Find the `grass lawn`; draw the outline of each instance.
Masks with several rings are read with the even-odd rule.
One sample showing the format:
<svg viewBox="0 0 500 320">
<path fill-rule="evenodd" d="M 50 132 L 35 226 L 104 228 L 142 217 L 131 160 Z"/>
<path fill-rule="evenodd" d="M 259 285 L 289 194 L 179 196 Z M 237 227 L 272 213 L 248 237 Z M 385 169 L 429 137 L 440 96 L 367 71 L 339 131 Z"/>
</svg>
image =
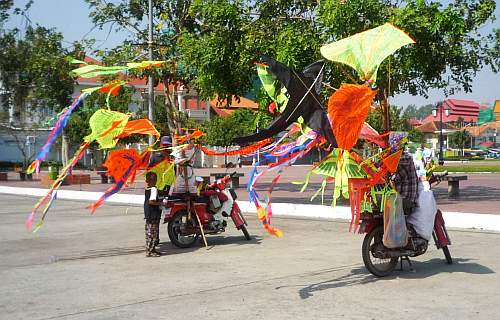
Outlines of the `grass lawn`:
<svg viewBox="0 0 500 320">
<path fill-rule="evenodd" d="M 496 172 L 500 173 L 500 160 L 479 160 L 475 161 L 462 162 L 460 161 L 452 162 L 446 162 L 444 166 L 440 166 L 435 170 L 438 172 L 446 170 L 450 172 Z"/>
</svg>

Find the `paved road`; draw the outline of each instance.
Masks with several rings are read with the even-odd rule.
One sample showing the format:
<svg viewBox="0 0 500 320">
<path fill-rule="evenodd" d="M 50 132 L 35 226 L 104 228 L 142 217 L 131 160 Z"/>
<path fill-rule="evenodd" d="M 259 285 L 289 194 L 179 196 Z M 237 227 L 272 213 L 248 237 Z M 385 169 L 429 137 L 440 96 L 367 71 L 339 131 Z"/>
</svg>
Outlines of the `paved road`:
<svg viewBox="0 0 500 320">
<path fill-rule="evenodd" d="M 264 233 L 254 217 L 249 217 L 250 230 L 255 238 L 249 242 L 244 241 L 242 234 L 232 229 L 226 235 L 209 237 L 209 250 L 199 247 L 189 250 L 173 249 L 163 231 L 161 249 L 164 254 L 161 258 L 145 258 L 143 251 L 143 223 L 140 208 L 106 205 L 91 217 L 82 202 L 57 200 L 46 225 L 36 234 L 28 233 L 22 225 L 35 199 L 15 196 L 0 195 L 0 281 L 2 294 L 0 298 L 0 319 L 155 319 L 340 319 L 496 319 L 500 311 L 498 303 L 500 277 L 499 234 L 491 233 L 455 231 L 450 232 L 454 245 L 450 248 L 457 264 L 449 266 L 444 263 L 442 252 L 433 248 L 425 255 L 414 260 L 416 272 L 398 271 L 390 278 L 379 280 L 367 273 L 360 256 L 361 236 L 347 233 L 347 223 L 319 220 L 275 219 L 274 223 L 285 231 L 284 239 L 272 238 Z"/>
</svg>

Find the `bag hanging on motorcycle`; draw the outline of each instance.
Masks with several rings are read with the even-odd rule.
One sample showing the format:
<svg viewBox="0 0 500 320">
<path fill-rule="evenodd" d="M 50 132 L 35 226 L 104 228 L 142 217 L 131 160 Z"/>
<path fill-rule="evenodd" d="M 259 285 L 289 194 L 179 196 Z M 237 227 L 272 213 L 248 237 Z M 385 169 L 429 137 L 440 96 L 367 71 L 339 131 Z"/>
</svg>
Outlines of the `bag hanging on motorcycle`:
<svg viewBox="0 0 500 320">
<path fill-rule="evenodd" d="M 209 197 L 208 209 L 213 212 L 215 212 L 222 206 L 220 201 L 218 197 L 219 196 L 214 195 Z"/>
<path fill-rule="evenodd" d="M 386 197 L 386 200 L 384 206 L 384 228 L 383 243 L 385 247 L 389 248 L 393 248 L 404 247 L 407 243 L 408 235 L 405 216 L 404 216 L 402 199 L 399 193 L 392 193 Z"/>
</svg>

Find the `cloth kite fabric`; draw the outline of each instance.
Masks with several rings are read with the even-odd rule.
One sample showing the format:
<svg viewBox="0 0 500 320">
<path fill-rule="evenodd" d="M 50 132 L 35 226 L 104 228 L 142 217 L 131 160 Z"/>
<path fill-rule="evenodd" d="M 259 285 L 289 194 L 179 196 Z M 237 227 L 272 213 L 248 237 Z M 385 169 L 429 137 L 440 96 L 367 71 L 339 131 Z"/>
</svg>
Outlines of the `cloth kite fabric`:
<svg viewBox="0 0 500 320">
<path fill-rule="evenodd" d="M 378 69 L 383 60 L 403 46 L 416 42 L 405 33 L 388 22 L 383 25 L 354 35 L 321 47 L 320 52 L 326 59 L 348 65 L 355 69 L 362 80 L 367 81 L 369 80 L 375 82 Z"/>
<path fill-rule="evenodd" d="M 493 108 L 488 108 L 486 109 L 480 110 L 478 116 L 477 125 L 479 126 L 485 123 L 494 122 L 496 119 L 495 115 L 494 110 Z"/>
<path fill-rule="evenodd" d="M 302 72 L 298 72 L 290 68 L 267 56 L 263 56 L 262 59 L 268 67 L 270 73 L 275 76 L 280 83 L 286 90 L 289 97 L 285 107 L 279 116 L 272 121 L 268 128 L 260 130 L 258 133 L 234 139 L 234 142 L 238 144 L 247 144 L 251 142 L 263 140 L 286 130 L 292 123 L 297 122 L 300 117 L 302 117 L 306 125 L 319 134 L 326 138 L 329 144 L 335 147 L 336 143 L 327 115 L 320 101 L 319 94 L 321 89 L 324 61 L 319 61 L 315 62 L 306 67 Z M 281 88 L 274 90 L 281 93 Z M 266 88 L 270 84 L 266 82 Z"/>
<path fill-rule="evenodd" d="M 121 133 L 114 138 L 115 140 L 123 138 L 134 134 L 151 135 L 156 137 L 156 140 L 159 140 L 160 134 L 149 119 L 139 119 L 137 120 L 132 120 L 127 122 Z"/>
<path fill-rule="evenodd" d="M 135 149 L 124 149 L 122 150 L 115 150 L 110 152 L 109 156 L 104 165 L 107 169 L 107 173 L 114 178 L 115 184 L 106 190 L 102 196 L 94 203 L 88 206 L 92 213 L 99 207 L 112 195 L 118 192 L 126 186 L 127 182 L 133 183 L 137 170 L 148 165 L 150 154 L 149 150 L 140 155 Z"/>
<path fill-rule="evenodd" d="M 357 141 L 369 112 L 373 99 L 377 92 L 365 85 L 345 84 L 333 93 L 328 102 L 328 112 L 339 148 L 346 150 L 350 150 L 354 146 Z"/>
<path fill-rule="evenodd" d="M 200 150 L 205 154 L 209 156 L 221 156 L 242 155 L 247 155 L 255 152 L 265 146 L 270 144 L 273 140 L 269 138 L 258 142 L 254 144 L 243 147 L 237 150 L 226 151 L 222 152 L 218 152 L 209 150 L 201 145 L 199 147 Z"/>
<path fill-rule="evenodd" d="M 365 122 L 362 127 L 359 138 L 364 139 L 369 142 L 376 143 L 379 147 L 383 148 L 387 148 L 387 138 L 389 134 L 389 133 L 382 134 L 382 135 L 378 133 L 375 129 Z"/>
<path fill-rule="evenodd" d="M 260 80 L 262 84 L 263 88 L 269 96 L 275 102 L 276 110 L 280 113 L 284 111 L 289 100 L 286 87 L 282 85 L 275 75 L 269 72 L 268 66 L 257 64 L 257 72 Z"/>
<path fill-rule="evenodd" d="M 136 63 L 129 63 L 123 66 L 106 66 L 98 65 L 83 63 L 85 65 L 74 70 L 69 74 L 75 77 L 88 78 L 92 78 L 96 77 L 105 76 L 115 75 L 122 72 L 133 69 L 145 69 L 155 67 L 162 65 L 166 61 L 144 61 Z M 76 63 L 80 63 L 83 61 L 74 60 L 72 61 Z"/>
<path fill-rule="evenodd" d="M 278 182 L 283 171 L 288 167 L 304 156 L 314 148 L 324 143 L 324 139 L 318 135 L 314 130 L 302 135 L 293 142 L 274 145 L 262 153 L 263 160 L 259 161 L 254 164 L 248 180 L 247 191 L 249 195 L 249 199 L 255 206 L 257 211 L 258 217 L 261 222 L 264 229 L 270 234 L 279 237 L 283 237 L 283 232 L 279 229 L 271 226 L 272 211 L 271 194 L 274 187 Z M 271 185 L 267 190 L 267 194 L 265 198 L 261 198 L 256 188 L 259 181 L 266 173 L 276 172 L 276 176 L 273 179 Z M 268 167 L 261 172 L 257 169 L 263 161 L 271 161 Z M 296 131 L 290 131 L 284 136 L 287 137 Z"/>
<path fill-rule="evenodd" d="M 34 230 L 35 232 L 42 226 L 49 208 L 56 197 L 56 194 L 58 189 L 66 178 L 71 170 L 76 164 L 83 155 L 90 145 L 90 143 L 82 143 L 72 159 L 69 160 L 67 165 L 62 169 L 60 174 L 58 177 L 53 183 L 46 195 L 36 203 L 26 221 L 26 226 L 28 229 L 32 229 L 33 224 L 36 213 L 39 208 L 44 204 L 46 205 L 41 218 Z"/>
<path fill-rule="evenodd" d="M 144 174 L 144 176 L 149 172 L 153 172 L 157 175 L 157 179 L 156 186 L 158 190 L 163 190 L 167 185 L 170 186 L 174 185 L 176 180 L 175 171 L 175 164 L 171 161 L 169 159 L 165 159 L 156 164 L 148 169 Z"/>
<path fill-rule="evenodd" d="M 34 207 L 32 212 L 27 221 L 26 226 L 31 229 L 36 212 L 41 205 L 48 203 L 40 221 L 34 231 L 39 229 L 45 219 L 48 209 L 52 203 L 59 188 L 64 180 L 93 141 L 97 141 L 103 149 L 116 147 L 117 137 L 124 137 L 136 133 L 152 132 L 148 126 L 152 124 L 149 122 L 137 122 L 130 126 L 127 133 L 124 136 L 123 132 L 127 126 L 130 115 L 115 111 L 103 109 L 99 109 L 90 117 L 89 124 L 93 132 L 84 138 L 84 142 L 77 151 L 74 156 L 56 179 L 47 193 Z M 89 207 L 93 212 L 111 195 L 121 190 L 128 180 L 133 180 L 138 169 L 146 166 L 149 158 L 149 150 L 139 158 L 136 151 L 129 151 L 127 150 L 123 153 L 119 153 L 111 158 L 107 165 L 111 167 L 113 171 L 112 176 L 116 175 L 115 179 L 116 183 L 106 191 L 100 199 Z M 112 168 L 121 168 L 116 171 Z"/>
<path fill-rule="evenodd" d="M 117 142 L 116 138 L 123 132 L 131 115 L 115 111 L 100 109 L 93 114 L 89 120 L 89 124 L 92 131 L 89 135 L 84 138 L 84 141 L 88 142 L 97 141 L 101 147 L 105 149 L 114 147 Z"/>
</svg>

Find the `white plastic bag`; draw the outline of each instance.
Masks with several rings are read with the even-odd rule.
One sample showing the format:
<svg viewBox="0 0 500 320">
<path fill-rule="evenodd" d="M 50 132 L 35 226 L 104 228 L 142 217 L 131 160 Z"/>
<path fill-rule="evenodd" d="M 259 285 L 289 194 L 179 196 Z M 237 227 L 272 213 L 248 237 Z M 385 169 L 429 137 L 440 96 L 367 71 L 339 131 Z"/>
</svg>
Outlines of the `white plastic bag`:
<svg viewBox="0 0 500 320">
<path fill-rule="evenodd" d="M 435 199 L 432 190 L 430 190 L 429 184 L 426 180 L 422 183 L 419 183 L 418 190 L 419 190 L 418 203 L 418 207 L 414 211 L 408 218 L 408 221 L 413 227 L 419 236 L 427 240 L 430 240 L 432 233 L 434 227 L 435 215 L 437 211 L 437 207 Z"/>
<path fill-rule="evenodd" d="M 384 206 L 384 228 L 383 243 L 385 247 L 389 248 L 393 248 L 404 247 L 407 243 L 408 239 L 408 235 L 405 218 L 404 214 L 403 209 L 402 199 L 399 193 L 393 193 L 387 196 Z"/>
</svg>

